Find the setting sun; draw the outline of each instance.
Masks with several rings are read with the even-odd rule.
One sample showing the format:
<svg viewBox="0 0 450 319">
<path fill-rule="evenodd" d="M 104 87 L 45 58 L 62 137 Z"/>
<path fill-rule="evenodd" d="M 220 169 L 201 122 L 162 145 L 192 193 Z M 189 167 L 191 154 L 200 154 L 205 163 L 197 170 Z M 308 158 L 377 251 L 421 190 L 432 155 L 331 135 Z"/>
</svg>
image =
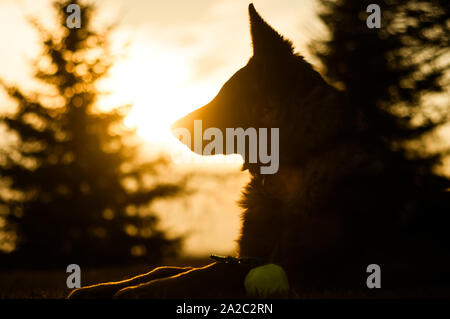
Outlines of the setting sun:
<svg viewBox="0 0 450 319">
<path fill-rule="evenodd" d="M 219 308 L 222 313 L 294 314 L 299 308 L 296 302 L 311 299 L 386 299 L 449 298 L 448 270 L 450 266 L 450 120 L 450 42 L 448 4 L 437 0 L 372 1 L 330 0 L 196 0 L 192 1 L 92 0 L 0 0 L 0 236 L 0 299 L 141 299 L 153 313 L 209 316 L 218 313 L 219 300 L 257 300 L 255 304 L 235 302 Z M 203 301 L 201 306 L 190 305 L 190 299 Z M 283 299 L 283 307 L 277 307 L 275 299 Z"/>
<path fill-rule="evenodd" d="M 173 51 L 148 46 L 144 47 L 135 46 L 130 48 L 126 58 L 116 64 L 110 72 L 110 77 L 102 83 L 102 88 L 113 93 L 107 96 L 100 102 L 102 107 L 108 108 L 123 104 L 132 104 L 132 109 L 125 120 L 125 124 L 130 127 L 136 127 L 139 135 L 147 141 L 163 142 L 175 141 L 170 132 L 170 126 L 174 121 L 193 110 L 207 103 L 214 95 L 214 89 L 200 82 L 191 80 L 192 70 L 186 57 L 174 54 Z"/>
</svg>

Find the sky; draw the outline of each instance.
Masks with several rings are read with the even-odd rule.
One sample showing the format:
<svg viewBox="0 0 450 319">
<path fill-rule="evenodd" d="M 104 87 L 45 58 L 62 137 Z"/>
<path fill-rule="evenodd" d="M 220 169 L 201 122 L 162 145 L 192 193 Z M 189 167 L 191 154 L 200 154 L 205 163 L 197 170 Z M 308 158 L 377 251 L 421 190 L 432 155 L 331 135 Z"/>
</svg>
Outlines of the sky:
<svg viewBox="0 0 450 319">
<path fill-rule="evenodd" d="M 165 139 L 169 136 L 168 125 L 179 117 L 204 104 L 213 98 L 223 84 L 236 70 L 245 65 L 252 53 L 250 40 L 247 7 L 250 1 L 236 0 L 159 1 L 129 0 L 99 0 L 94 2 L 98 8 L 98 23 L 118 21 L 118 27 L 113 36 L 113 43 L 120 48 L 126 42 L 130 43 L 126 51 L 127 57 L 117 61 L 116 66 L 111 71 L 111 77 L 102 83 L 101 88 L 115 92 L 106 100 L 100 101 L 104 105 L 116 105 L 120 103 L 134 103 L 134 108 L 128 119 L 128 124 L 138 126 L 139 134 L 145 137 Z M 32 58 L 39 53 L 39 45 L 34 31 L 26 22 L 25 17 L 30 16 L 36 17 L 45 24 L 52 21 L 47 0 L 0 0 L 0 10 L 1 24 L 7 26 L 0 29 L 0 42 L 9 44 L 0 51 L 0 76 L 6 80 L 19 83 L 23 86 L 32 88 L 30 65 Z M 262 15 L 283 34 L 292 40 L 303 53 L 309 35 L 316 33 L 320 26 L 312 13 L 314 9 L 314 2 L 309 0 L 284 0 L 280 1 L 254 0 L 255 5 Z"/>
<path fill-rule="evenodd" d="M 246 64 L 252 53 L 249 29 L 248 5 L 251 1 L 239 0 L 174 0 L 170 1 L 152 0 L 93 0 L 98 9 L 95 23 L 98 28 L 112 22 L 119 22 L 111 38 L 113 46 L 118 54 L 123 54 L 111 70 L 110 76 L 99 84 L 100 89 L 112 93 L 99 101 L 100 107 L 106 108 L 130 103 L 134 106 L 126 121 L 127 125 L 136 127 L 143 141 L 143 149 L 148 153 L 161 150 L 168 152 L 175 159 L 183 158 L 197 160 L 200 165 L 191 165 L 200 170 L 204 163 L 215 173 L 219 170 L 222 176 L 204 174 L 197 175 L 192 181 L 201 187 L 194 196 L 173 201 L 159 201 L 154 204 L 154 210 L 161 213 L 163 227 L 169 228 L 174 235 L 185 233 L 190 234 L 185 243 L 185 254 L 233 253 L 240 226 L 240 209 L 236 203 L 239 198 L 240 190 L 250 178 L 245 172 L 239 172 L 240 157 L 216 157 L 201 159 L 187 154 L 183 146 L 174 139 L 169 131 L 170 123 L 210 101 L 229 77 Z M 27 22 L 26 17 L 35 17 L 45 25 L 51 27 L 52 13 L 49 0 L 0 0 L 0 77 L 7 82 L 18 84 L 27 90 L 37 89 L 40 85 L 32 80 L 31 69 L 33 58 L 39 55 L 40 48 L 36 32 Z M 253 0 L 254 5 L 264 19 L 283 35 L 293 41 L 297 51 L 313 64 L 318 65 L 306 48 L 310 40 L 325 36 L 324 28 L 317 18 L 318 3 L 314 0 Z M 0 89 L 0 111 L 8 111 L 13 107 Z M 0 146 L 5 134 L 0 131 Z M 224 162 L 229 166 L 224 171 Z"/>
<path fill-rule="evenodd" d="M 209 102 L 228 78 L 247 63 L 252 54 L 249 30 L 248 5 L 251 1 L 237 0 L 184 0 L 162 1 L 136 0 L 93 0 L 98 10 L 94 22 L 96 27 L 100 28 L 112 22 L 119 22 L 111 38 L 113 47 L 120 56 L 111 70 L 110 76 L 99 84 L 100 89 L 112 93 L 99 101 L 99 106 L 106 108 L 130 103 L 134 106 L 126 121 L 127 126 L 136 126 L 144 144 L 143 149 L 148 153 L 161 150 L 168 152 L 176 159 L 196 160 L 198 165 L 188 165 L 204 172 L 193 177 L 191 183 L 196 185 L 198 189 L 194 195 L 174 200 L 155 202 L 152 208 L 161 215 L 161 226 L 169 230 L 172 235 L 188 234 L 185 244 L 185 254 L 200 255 L 212 253 L 224 254 L 233 253 L 239 232 L 241 210 L 237 204 L 241 189 L 249 180 L 248 174 L 239 170 L 241 159 L 237 157 L 213 157 L 202 159 L 186 153 L 184 146 L 173 138 L 169 130 L 170 124 L 180 117 Z M 27 23 L 27 17 L 37 18 L 45 27 L 52 28 L 53 15 L 49 0 L 0 0 L 0 43 L 4 44 L 0 51 L 0 77 L 8 83 L 17 84 L 28 92 L 39 88 L 39 84 L 32 79 L 31 71 L 34 58 L 39 55 L 40 47 L 36 31 Z M 321 26 L 314 14 L 316 7 L 314 0 L 253 0 L 254 5 L 261 15 L 282 34 L 292 40 L 300 53 L 310 59 L 306 46 L 310 39 L 320 33 Z M 0 111 L 12 111 L 13 105 L 0 90 Z M 5 135 L 0 130 L 0 145 Z M 209 170 L 205 173 L 205 163 Z"/>
</svg>

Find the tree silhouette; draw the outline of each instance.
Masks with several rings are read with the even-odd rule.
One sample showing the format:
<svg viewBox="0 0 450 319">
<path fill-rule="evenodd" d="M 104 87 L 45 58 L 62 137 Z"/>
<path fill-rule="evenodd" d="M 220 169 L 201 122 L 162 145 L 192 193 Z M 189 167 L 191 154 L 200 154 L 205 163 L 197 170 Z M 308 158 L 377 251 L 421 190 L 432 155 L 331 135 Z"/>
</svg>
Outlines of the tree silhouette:
<svg viewBox="0 0 450 319">
<path fill-rule="evenodd" d="M 448 121 L 449 116 L 448 100 L 445 104 L 433 103 L 437 94 L 449 91 L 448 73 L 450 48 L 449 16 L 450 2 L 443 0 L 384 0 L 376 2 L 381 8 L 381 28 L 368 28 L 366 20 L 370 14 L 365 9 L 374 1 L 328 0 L 321 0 L 322 8 L 320 17 L 329 32 L 329 39 L 314 42 L 311 48 L 323 64 L 326 77 L 338 87 L 345 89 L 348 102 L 361 113 L 369 138 L 366 140 L 390 158 L 393 173 L 392 178 L 401 177 L 409 187 L 405 188 L 405 192 L 409 192 L 412 184 L 428 190 L 441 190 L 450 186 L 449 180 L 435 173 L 435 166 L 440 163 L 443 153 L 427 151 L 417 142 Z"/>
<path fill-rule="evenodd" d="M 181 186 L 162 184 L 150 187 L 148 181 L 157 171 L 163 160 L 145 164 L 138 164 L 136 146 L 132 141 L 134 131 L 123 127 L 122 121 L 128 109 L 126 105 L 107 112 L 96 109 L 96 102 L 100 93 L 96 88 L 97 81 L 106 75 L 114 60 L 108 42 L 109 28 L 102 32 L 95 31 L 90 22 L 95 9 L 81 1 L 54 1 L 54 7 L 58 14 L 58 27 L 56 32 L 46 31 L 37 21 L 32 22 L 40 34 L 44 50 L 36 65 L 35 77 L 43 82 L 48 91 L 25 95 L 20 88 L 3 84 L 9 95 L 17 103 L 17 112 L 2 118 L 9 130 L 19 141 L 14 149 L 4 154 L 0 169 L 0 174 L 6 181 L 9 191 L 1 196 L 1 202 L 9 208 L 6 218 L 7 231 L 14 231 L 19 235 L 15 250 L 2 258 L 5 262 L 49 266 L 67 265 L 71 263 L 86 264 L 108 264 L 129 263 L 139 261 L 156 262 L 162 257 L 176 252 L 179 246 L 179 239 L 168 239 L 165 233 L 157 228 L 157 217 L 149 212 L 142 214 L 142 210 L 155 198 L 175 195 L 181 190 Z M 69 4 L 78 4 L 81 9 L 81 28 L 68 28 L 66 8 Z"/>
</svg>

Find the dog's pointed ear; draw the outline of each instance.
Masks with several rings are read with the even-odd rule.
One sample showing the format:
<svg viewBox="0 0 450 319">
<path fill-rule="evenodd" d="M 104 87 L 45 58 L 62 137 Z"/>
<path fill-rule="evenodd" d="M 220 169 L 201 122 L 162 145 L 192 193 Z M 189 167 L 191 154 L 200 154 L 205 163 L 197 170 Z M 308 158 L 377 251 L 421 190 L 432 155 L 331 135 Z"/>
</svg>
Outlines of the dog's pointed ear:
<svg viewBox="0 0 450 319">
<path fill-rule="evenodd" d="M 258 13 L 252 4 L 250 4 L 249 9 L 251 32 L 252 41 L 253 45 L 254 57 L 263 57 L 269 55 L 273 56 L 274 55 L 282 56 L 289 55 L 293 55 L 293 47 L 292 42 L 284 38 L 268 24 L 266 23 Z"/>
</svg>

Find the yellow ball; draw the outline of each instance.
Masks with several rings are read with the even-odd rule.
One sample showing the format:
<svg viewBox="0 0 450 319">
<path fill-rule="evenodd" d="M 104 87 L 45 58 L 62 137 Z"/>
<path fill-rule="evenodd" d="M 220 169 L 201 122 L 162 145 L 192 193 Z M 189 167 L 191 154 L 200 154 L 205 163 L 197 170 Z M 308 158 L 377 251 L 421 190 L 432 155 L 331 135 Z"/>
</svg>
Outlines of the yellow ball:
<svg viewBox="0 0 450 319">
<path fill-rule="evenodd" d="M 277 265 L 273 264 L 267 264 L 267 265 L 256 267 L 250 270 L 245 279 L 244 283 L 247 295 L 253 297 L 263 297 L 278 296 L 287 295 L 289 292 L 289 284 L 288 279 L 286 273 L 283 268 Z"/>
</svg>

